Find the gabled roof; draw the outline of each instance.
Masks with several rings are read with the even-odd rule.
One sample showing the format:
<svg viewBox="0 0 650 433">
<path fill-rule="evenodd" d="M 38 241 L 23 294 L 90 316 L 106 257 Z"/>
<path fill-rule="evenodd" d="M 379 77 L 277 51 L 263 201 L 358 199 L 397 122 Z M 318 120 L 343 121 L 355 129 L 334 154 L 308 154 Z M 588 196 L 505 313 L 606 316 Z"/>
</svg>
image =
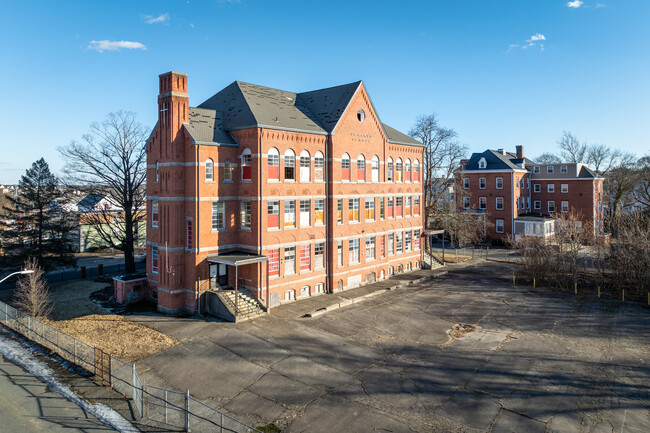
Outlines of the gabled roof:
<svg viewBox="0 0 650 433">
<path fill-rule="evenodd" d="M 232 136 L 223 129 L 223 121 L 221 113 L 214 110 L 190 107 L 189 110 L 189 122 L 184 124 L 185 127 L 195 143 L 212 143 L 237 145 L 237 143 Z"/>
<path fill-rule="evenodd" d="M 321 134 L 332 133 L 353 97 L 362 84 L 362 81 L 301 93 L 297 93 L 236 81 L 202 103 L 196 108 L 190 108 L 190 122 L 186 126 L 188 131 L 196 141 L 212 142 L 218 139 L 225 140 L 229 137 L 226 131 L 259 127 L 265 127 Z M 423 146 L 420 142 L 402 133 L 387 125 L 381 124 L 389 142 L 400 144 Z M 214 137 L 209 140 L 211 133 Z"/>
<path fill-rule="evenodd" d="M 423 144 L 411 137 L 387 125 L 382 123 L 382 126 L 385 132 L 389 142 L 400 144 L 413 145 L 423 146 Z"/>
<path fill-rule="evenodd" d="M 346 109 L 355 93 L 362 83 L 361 80 L 353 83 L 312 91 L 300 93 L 299 98 L 318 119 L 323 128 L 328 132 L 332 132 Z"/>
<path fill-rule="evenodd" d="M 233 130 L 257 127 L 263 127 L 282 128 L 300 131 L 326 134 L 316 118 L 302 101 L 295 93 L 247 83 L 236 81 L 201 104 L 198 107 L 223 112 L 223 125 L 225 130 Z"/>
<path fill-rule="evenodd" d="M 596 172 L 591 169 L 585 165 L 581 165 L 577 178 L 597 178 L 599 177 Z"/>
<path fill-rule="evenodd" d="M 505 155 L 501 152 L 493 150 L 486 150 L 485 152 L 472 154 L 464 169 L 469 170 L 522 170 L 521 164 L 522 160 L 517 158 L 516 154 L 506 152 Z M 481 158 L 485 158 L 487 166 L 483 169 L 479 169 L 479 162 Z M 530 166 L 536 164 L 531 160 L 524 158 L 526 170 Z"/>
<path fill-rule="evenodd" d="M 90 212 L 95 210 L 95 208 L 100 201 L 107 196 L 103 194 L 98 194 L 92 193 L 87 195 L 77 203 L 77 210 L 80 212 Z"/>
</svg>

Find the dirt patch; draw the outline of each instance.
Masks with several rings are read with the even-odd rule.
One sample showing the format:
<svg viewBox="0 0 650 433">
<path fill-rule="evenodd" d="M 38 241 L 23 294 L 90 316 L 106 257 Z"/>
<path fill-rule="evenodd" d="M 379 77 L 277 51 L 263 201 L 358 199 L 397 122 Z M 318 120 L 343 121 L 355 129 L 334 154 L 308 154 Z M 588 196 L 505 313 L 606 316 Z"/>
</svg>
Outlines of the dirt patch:
<svg viewBox="0 0 650 433">
<path fill-rule="evenodd" d="M 89 344 L 100 348 L 108 353 L 128 362 L 133 362 L 178 344 L 177 340 L 141 324 L 130 321 L 123 316 L 111 314 L 93 314 L 68 320 L 50 322 L 53 326 Z"/>
<path fill-rule="evenodd" d="M 127 362 L 133 362 L 178 344 L 177 340 L 139 323 L 133 322 L 118 314 L 112 314 L 103 307 L 114 308 L 116 313 L 123 311 L 124 307 L 111 300 L 113 291 L 112 287 L 105 282 L 82 280 L 50 284 L 50 292 L 54 307 L 51 317 L 47 322 L 60 330 Z M 7 303 L 11 301 L 11 293 L 1 292 Z"/>
<path fill-rule="evenodd" d="M 462 337 L 468 333 L 472 332 L 476 329 L 473 325 L 465 324 L 454 324 L 449 332 L 449 334 L 452 338 L 457 339 Z"/>
</svg>

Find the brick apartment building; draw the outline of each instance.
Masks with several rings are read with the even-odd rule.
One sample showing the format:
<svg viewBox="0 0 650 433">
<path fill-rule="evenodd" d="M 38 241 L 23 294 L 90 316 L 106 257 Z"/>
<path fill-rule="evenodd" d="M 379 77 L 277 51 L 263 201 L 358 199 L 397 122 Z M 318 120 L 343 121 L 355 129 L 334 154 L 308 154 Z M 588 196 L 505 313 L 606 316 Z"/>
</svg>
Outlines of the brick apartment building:
<svg viewBox="0 0 650 433">
<path fill-rule="evenodd" d="M 343 290 L 420 267 L 419 239 L 422 231 L 420 165 L 424 148 L 421 143 L 381 122 L 362 81 L 301 94 L 236 81 L 194 108 L 189 105 L 186 74 L 171 72 L 159 76 L 158 122 L 147 143 L 147 274 L 148 294 L 157 301 L 160 312 L 197 311 L 205 300 L 201 294 L 235 287 L 267 307 L 309 296 Z"/>
<path fill-rule="evenodd" d="M 507 152 L 502 149 L 473 153 L 470 159 L 462 162 L 462 167 L 456 176 L 457 200 L 457 207 L 461 212 L 478 213 L 484 212 L 489 223 L 486 235 L 487 240 L 491 240 L 522 235 L 551 237 L 555 231 L 554 222 L 557 215 L 574 211 L 580 215 L 583 228 L 597 234 L 602 233 L 603 215 L 603 179 L 584 164 L 538 164 L 524 157 L 523 146 L 516 146 L 516 153 Z"/>
</svg>

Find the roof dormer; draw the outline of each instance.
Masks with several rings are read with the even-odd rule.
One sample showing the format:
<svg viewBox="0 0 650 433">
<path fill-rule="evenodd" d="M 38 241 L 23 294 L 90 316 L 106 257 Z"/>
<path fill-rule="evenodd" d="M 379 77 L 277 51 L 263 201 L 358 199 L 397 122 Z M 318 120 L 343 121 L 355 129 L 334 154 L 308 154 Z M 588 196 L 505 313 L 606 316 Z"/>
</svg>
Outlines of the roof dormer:
<svg viewBox="0 0 650 433">
<path fill-rule="evenodd" d="M 487 165 L 486 161 L 484 157 L 483 157 L 479 160 L 478 165 L 479 169 L 484 169 L 488 166 Z"/>
</svg>

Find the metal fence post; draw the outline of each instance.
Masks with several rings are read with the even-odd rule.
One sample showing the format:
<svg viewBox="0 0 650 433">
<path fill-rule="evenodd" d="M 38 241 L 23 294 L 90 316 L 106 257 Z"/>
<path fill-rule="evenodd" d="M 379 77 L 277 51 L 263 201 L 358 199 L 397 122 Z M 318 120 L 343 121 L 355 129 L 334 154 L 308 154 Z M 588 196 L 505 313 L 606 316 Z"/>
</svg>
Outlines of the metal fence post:
<svg viewBox="0 0 650 433">
<path fill-rule="evenodd" d="M 77 340 L 75 339 L 73 339 L 74 347 L 73 360 L 74 358 L 74 364 L 77 364 L 78 366 L 77 359 Z"/>
<path fill-rule="evenodd" d="M 185 396 L 185 431 L 189 432 L 190 430 L 190 415 L 189 406 L 190 392 L 188 389 Z"/>
</svg>

